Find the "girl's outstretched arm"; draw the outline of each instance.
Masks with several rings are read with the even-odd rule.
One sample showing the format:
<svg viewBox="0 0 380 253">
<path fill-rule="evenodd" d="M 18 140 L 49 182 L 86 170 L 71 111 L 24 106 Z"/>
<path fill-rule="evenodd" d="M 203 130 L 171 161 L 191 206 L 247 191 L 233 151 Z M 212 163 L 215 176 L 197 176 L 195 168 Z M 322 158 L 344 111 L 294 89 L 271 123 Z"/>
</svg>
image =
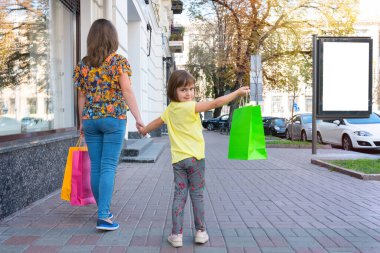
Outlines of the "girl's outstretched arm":
<svg viewBox="0 0 380 253">
<path fill-rule="evenodd" d="M 150 132 L 156 129 L 165 123 L 164 122 L 160 117 L 151 122 L 145 127 L 138 127 L 139 132 L 143 135 L 145 135 Z"/>
<path fill-rule="evenodd" d="M 230 102 L 240 96 L 247 96 L 250 92 L 250 90 L 248 86 L 244 86 L 229 94 L 219 97 L 212 101 L 200 102 L 196 103 L 195 108 L 195 113 L 208 111 L 215 108 L 220 107 Z"/>
</svg>

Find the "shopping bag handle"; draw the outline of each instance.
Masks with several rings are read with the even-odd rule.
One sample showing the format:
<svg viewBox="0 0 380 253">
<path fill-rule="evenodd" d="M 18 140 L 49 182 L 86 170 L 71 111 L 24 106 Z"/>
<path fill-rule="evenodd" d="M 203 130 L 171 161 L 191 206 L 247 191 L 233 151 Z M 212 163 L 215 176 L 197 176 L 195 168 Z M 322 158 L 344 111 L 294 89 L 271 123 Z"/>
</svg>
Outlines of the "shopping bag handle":
<svg viewBox="0 0 380 253">
<path fill-rule="evenodd" d="M 81 134 L 78 139 L 77 144 L 76 142 L 76 147 L 86 146 L 85 145 L 84 135 Z"/>
<path fill-rule="evenodd" d="M 244 106 L 249 103 L 250 99 L 250 94 L 246 95 L 248 96 L 240 97 L 239 104 L 239 108 L 243 106 Z"/>
</svg>

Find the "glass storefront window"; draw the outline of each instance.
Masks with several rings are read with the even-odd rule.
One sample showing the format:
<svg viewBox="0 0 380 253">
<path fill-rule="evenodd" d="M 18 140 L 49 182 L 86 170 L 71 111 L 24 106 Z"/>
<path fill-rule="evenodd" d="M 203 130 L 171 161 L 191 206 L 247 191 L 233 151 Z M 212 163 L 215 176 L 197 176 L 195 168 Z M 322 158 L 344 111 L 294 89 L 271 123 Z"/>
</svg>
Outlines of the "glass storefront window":
<svg viewBox="0 0 380 253">
<path fill-rule="evenodd" d="M 0 50 L 0 136 L 72 127 L 75 125 L 74 118 L 74 90 L 71 79 L 74 67 L 75 15 L 71 12 L 58 0 L 26 0 L 22 1 L 10 0 L 0 2 L 0 42 L 2 46 Z"/>
</svg>

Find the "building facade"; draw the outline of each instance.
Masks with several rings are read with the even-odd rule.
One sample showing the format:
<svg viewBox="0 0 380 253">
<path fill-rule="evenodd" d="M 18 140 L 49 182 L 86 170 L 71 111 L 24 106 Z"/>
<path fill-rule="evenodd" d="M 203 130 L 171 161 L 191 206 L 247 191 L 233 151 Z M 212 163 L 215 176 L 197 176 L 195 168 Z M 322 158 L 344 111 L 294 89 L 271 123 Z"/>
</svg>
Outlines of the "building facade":
<svg viewBox="0 0 380 253">
<path fill-rule="evenodd" d="M 0 179 L 3 183 L 0 187 L 0 219 L 39 199 L 60 187 L 62 180 L 68 148 L 76 143 L 78 136 L 77 101 L 77 92 L 72 83 L 73 70 L 77 62 L 87 54 L 86 42 L 88 32 L 93 21 L 100 18 L 105 18 L 112 21 L 118 31 L 120 45 L 117 52 L 127 57 L 132 68 L 132 84 L 144 122 L 148 122 L 160 115 L 167 105 L 166 93 L 165 89 L 168 77 L 175 64 L 169 44 L 174 12 L 179 13 L 182 8 L 182 2 L 173 0 L 32 0 L 5 0 L 0 2 L 0 41 L 2 45 L 0 61 L 0 142 Z M 133 117 L 128 113 L 127 138 L 139 138 Z"/>
</svg>

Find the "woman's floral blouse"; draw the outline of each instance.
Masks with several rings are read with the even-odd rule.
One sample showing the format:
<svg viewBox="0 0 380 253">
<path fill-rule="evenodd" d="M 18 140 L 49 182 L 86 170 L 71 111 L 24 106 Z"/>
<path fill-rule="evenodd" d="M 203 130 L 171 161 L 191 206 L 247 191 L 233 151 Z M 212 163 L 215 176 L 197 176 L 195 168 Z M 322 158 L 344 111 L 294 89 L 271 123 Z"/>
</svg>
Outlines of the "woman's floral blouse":
<svg viewBox="0 0 380 253">
<path fill-rule="evenodd" d="M 126 73 L 131 77 L 131 68 L 126 58 L 118 54 L 114 53 L 108 56 L 101 66 L 97 67 L 90 67 L 84 64 L 82 59 L 75 68 L 73 77 L 75 86 L 86 96 L 86 100 L 82 114 L 82 119 L 95 119 L 107 117 L 112 117 L 120 119 L 126 119 L 126 113 L 128 108 L 119 83 L 119 78 L 122 73 Z"/>
</svg>

